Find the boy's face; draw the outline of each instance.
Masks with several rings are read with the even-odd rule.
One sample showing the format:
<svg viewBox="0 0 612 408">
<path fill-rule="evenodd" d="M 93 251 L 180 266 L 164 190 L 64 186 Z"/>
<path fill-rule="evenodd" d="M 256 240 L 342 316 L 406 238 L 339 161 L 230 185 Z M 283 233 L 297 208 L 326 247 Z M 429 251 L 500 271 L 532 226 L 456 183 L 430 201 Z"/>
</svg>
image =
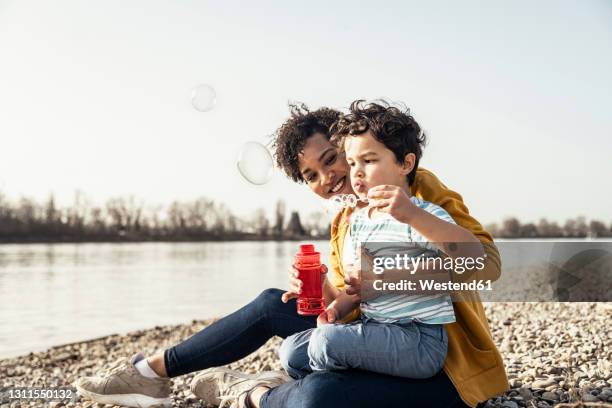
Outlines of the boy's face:
<svg viewBox="0 0 612 408">
<path fill-rule="evenodd" d="M 376 140 L 369 130 L 359 136 L 349 136 L 345 138 L 344 145 L 347 161 L 350 167 L 350 173 L 351 183 L 356 194 L 360 197 L 366 197 L 369 189 L 378 185 L 394 185 L 407 188 L 408 186 L 406 176 L 412 169 L 401 163 L 398 163 L 393 152 L 383 144 Z"/>
</svg>

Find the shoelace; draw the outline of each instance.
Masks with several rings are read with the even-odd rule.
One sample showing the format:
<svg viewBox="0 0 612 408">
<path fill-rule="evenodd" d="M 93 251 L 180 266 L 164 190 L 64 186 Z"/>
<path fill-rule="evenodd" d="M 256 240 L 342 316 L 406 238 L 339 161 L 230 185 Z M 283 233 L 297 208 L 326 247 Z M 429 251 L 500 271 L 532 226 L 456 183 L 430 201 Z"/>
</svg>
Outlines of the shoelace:
<svg viewBox="0 0 612 408">
<path fill-rule="evenodd" d="M 225 377 L 223 383 L 227 385 L 222 392 L 220 389 L 220 393 L 219 397 L 220 401 L 219 408 L 231 407 L 234 403 L 238 404 L 239 398 L 244 394 L 248 393 L 249 389 L 238 391 L 239 388 L 237 386 L 235 392 L 230 389 L 236 386 L 247 381 L 252 381 L 244 378 L 237 378 L 233 380 L 226 382 Z M 231 403 L 228 406 L 227 403 Z"/>
<path fill-rule="evenodd" d="M 113 375 L 117 374 L 121 371 L 125 370 L 126 366 L 130 366 L 131 364 L 130 360 L 129 360 L 125 358 L 121 358 L 111 365 L 107 371 L 108 375 Z M 167 378 L 169 386 L 172 387 L 175 383 L 171 380 Z M 159 377 L 159 379 L 166 379 L 166 378 Z"/>
<path fill-rule="evenodd" d="M 118 360 L 108 369 L 108 374 L 111 375 L 116 374 L 120 371 L 124 369 L 125 365 L 126 365 L 127 359 L 123 358 Z"/>
</svg>

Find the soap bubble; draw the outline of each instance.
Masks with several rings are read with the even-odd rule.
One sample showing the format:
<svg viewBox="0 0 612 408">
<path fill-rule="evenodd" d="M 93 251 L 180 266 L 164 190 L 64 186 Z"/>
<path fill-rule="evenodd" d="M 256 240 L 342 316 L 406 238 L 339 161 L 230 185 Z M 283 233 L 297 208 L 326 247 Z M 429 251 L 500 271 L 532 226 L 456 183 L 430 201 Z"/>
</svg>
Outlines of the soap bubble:
<svg viewBox="0 0 612 408">
<path fill-rule="evenodd" d="M 341 211 L 344 207 L 343 197 L 340 195 L 335 195 L 329 199 L 324 201 L 324 207 L 325 213 L 331 216 L 334 216 L 337 212 Z"/>
<path fill-rule="evenodd" d="M 356 206 L 358 201 L 357 196 L 356 196 L 352 194 L 348 194 L 346 195 L 345 196 L 345 201 L 347 206 L 351 208 L 357 207 Z"/>
<path fill-rule="evenodd" d="M 272 178 L 274 164 L 270 151 L 261 143 L 251 141 L 244 144 L 239 153 L 237 164 L 238 169 L 242 176 L 248 181 L 253 184 L 260 185 L 267 183 Z"/>
<path fill-rule="evenodd" d="M 207 112 L 212 110 L 216 104 L 217 99 L 215 89 L 211 86 L 206 84 L 202 84 L 195 87 L 192 92 L 192 96 L 191 100 L 193 107 L 197 110 L 201 112 Z"/>
<path fill-rule="evenodd" d="M 367 198 L 359 198 L 353 194 L 339 194 L 333 196 L 329 199 L 325 201 L 324 208 L 326 214 L 332 216 L 345 208 L 353 208 L 357 207 L 358 203 L 362 202 L 368 205 L 369 201 Z"/>
</svg>

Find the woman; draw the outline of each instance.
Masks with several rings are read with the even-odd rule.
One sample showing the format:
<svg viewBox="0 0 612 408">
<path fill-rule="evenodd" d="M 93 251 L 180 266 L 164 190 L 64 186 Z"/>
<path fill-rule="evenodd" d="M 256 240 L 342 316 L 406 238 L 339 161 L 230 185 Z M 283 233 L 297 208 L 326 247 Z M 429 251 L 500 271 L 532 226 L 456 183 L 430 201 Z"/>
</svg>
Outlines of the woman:
<svg viewBox="0 0 612 408">
<path fill-rule="evenodd" d="M 356 370 L 317 372 L 296 381 L 287 382 L 285 377 L 271 373 L 250 376 L 223 369 L 210 370 L 196 377 L 192 385 L 192 392 L 208 402 L 233 402 L 233 406 L 258 407 L 341 407 L 404 406 L 411 402 L 414 406 L 453 407 L 472 406 L 509 389 L 501 357 L 492 340 L 483 308 L 477 295 L 468 293 L 455 305 L 456 323 L 447 326 L 449 347 L 444 370 L 432 378 L 419 380 L 394 377 Z M 125 361 L 104 378 L 81 378 L 76 385 L 82 394 L 99 402 L 138 406 L 169 403 L 170 389 L 168 378 L 234 362 L 256 350 L 275 334 L 283 338 L 316 326 L 316 317 L 296 315 L 295 302 L 301 284 L 291 270 L 290 290 L 284 293 L 277 289 L 268 289 L 246 306 L 209 326 L 185 341 L 147 359 L 139 354 Z M 353 193 L 349 178 L 349 167 L 344 158 L 329 141 L 329 127 L 339 118 L 339 112 L 325 108 L 310 112 L 303 106 L 294 106 L 289 119 L 279 128 L 275 145 L 277 163 L 294 182 L 305 182 L 315 194 L 327 199 L 334 195 Z M 420 168 L 413 184 L 412 194 L 443 207 L 458 224 L 469 230 L 483 242 L 487 251 L 486 278 L 495 280 L 500 274 L 499 254 L 492 244 L 492 238 L 470 214 L 458 194 L 448 189 L 430 172 Z M 332 223 L 331 240 L 331 269 L 322 286 L 326 305 L 346 287 L 342 257 L 350 210 L 339 214 Z"/>
</svg>

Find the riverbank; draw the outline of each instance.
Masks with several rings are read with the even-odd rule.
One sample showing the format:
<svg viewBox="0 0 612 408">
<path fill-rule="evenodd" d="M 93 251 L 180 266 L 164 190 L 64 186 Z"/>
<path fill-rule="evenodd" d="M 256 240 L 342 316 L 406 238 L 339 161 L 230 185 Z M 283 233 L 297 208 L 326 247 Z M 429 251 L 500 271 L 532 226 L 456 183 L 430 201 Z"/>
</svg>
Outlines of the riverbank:
<svg viewBox="0 0 612 408">
<path fill-rule="evenodd" d="M 589 401 L 588 406 L 611 406 L 612 401 L 612 303 L 497 303 L 485 305 L 494 339 L 503 356 L 512 390 L 505 396 L 488 401 L 487 408 L 495 407 L 516 408 L 520 407 L 541 408 L 551 407 L 563 402 Z M 0 386 L 5 387 L 25 386 L 34 387 L 53 387 L 68 386 L 81 376 L 95 375 L 108 368 L 118 359 L 140 351 L 148 355 L 164 349 L 196 333 L 212 321 L 194 321 L 190 325 L 156 326 L 155 328 L 54 347 L 46 351 L 0 360 Z M 256 352 L 228 367 L 252 373 L 263 370 L 280 369 L 276 353 L 281 340 L 275 337 Z M 174 379 L 174 406 L 195 408 L 204 406 L 189 393 L 189 385 L 194 373 Z M 65 405 L 73 407 L 102 407 L 80 399 Z M 40 406 L 40 403 L 7 403 L 3 401 L 2 408 L 17 406 Z"/>
</svg>

